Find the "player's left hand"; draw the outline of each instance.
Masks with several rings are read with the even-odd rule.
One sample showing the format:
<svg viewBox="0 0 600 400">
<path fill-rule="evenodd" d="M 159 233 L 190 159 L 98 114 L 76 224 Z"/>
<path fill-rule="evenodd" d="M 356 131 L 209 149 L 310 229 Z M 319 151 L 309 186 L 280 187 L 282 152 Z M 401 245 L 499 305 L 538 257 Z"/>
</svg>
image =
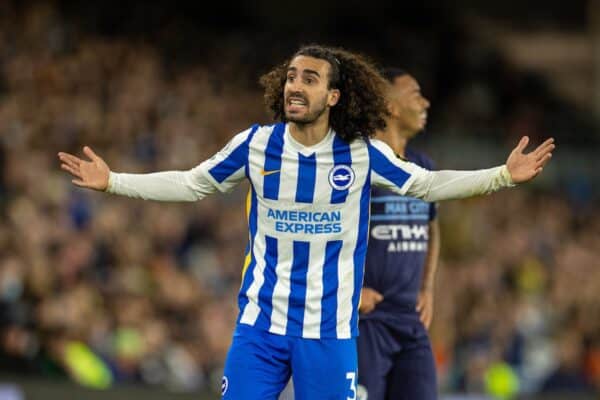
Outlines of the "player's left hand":
<svg viewBox="0 0 600 400">
<path fill-rule="evenodd" d="M 429 329 L 433 317 L 434 299 L 433 290 L 427 289 L 423 289 L 419 292 L 416 310 L 420 315 L 420 319 L 426 329 Z"/>
<path fill-rule="evenodd" d="M 539 146 L 533 151 L 527 154 L 523 153 L 529 142 L 529 138 L 524 136 L 510 154 L 506 163 L 506 166 L 514 183 L 521 183 L 529 181 L 538 175 L 552 156 L 552 152 L 555 147 L 553 138 L 548 139 Z"/>
<path fill-rule="evenodd" d="M 384 298 L 382 294 L 371 288 L 365 287 L 361 289 L 361 296 L 359 306 L 359 312 L 362 314 L 367 314 L 373 311 L 378 303 L 380 303 Z"/>
</svg>

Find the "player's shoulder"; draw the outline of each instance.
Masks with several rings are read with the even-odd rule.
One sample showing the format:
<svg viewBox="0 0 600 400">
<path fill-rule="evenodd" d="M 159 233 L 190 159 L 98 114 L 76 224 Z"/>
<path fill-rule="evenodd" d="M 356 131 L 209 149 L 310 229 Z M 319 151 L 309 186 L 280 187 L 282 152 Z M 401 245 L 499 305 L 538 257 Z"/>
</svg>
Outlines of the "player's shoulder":
<svg viewBox="0 0 600 400">
<path fill-rule="evenodd" d="M 367 146 L 379 147 L 379 148 L 387 146 L 387 144 L 383 141 L 379 139 L 370 137 L 372 138 L 361 138 Z"/>
<path fill-rule="evenodd" d="M 256 134 L 260 134 L 262 135 L 267 134 L 267 135 L 271 134 L 275 131 L 282 129 L 285 129 L 285 123 L 281 122 L 276 122 L 278 123 L 268 124 L 263 125 L 261 124 L 256 124 L 251 127 L 251 128 L 256 130 Z"/>
<path fill-rule="evenodd" d="M 258 138 L 264 137 L 268 137 L 274 134 L 280 134 L 282 135 L 285 130 L 285 123 L 281 122 L 276 123 L 264 125 L 258 124 L 253 125 L 250 129 L 252 131 L 251 135 Z"/>
<path fill-rule="evenodd" d="M 370 149 L 375 149 L 389 156 L 393 155 L 394 153 L 390 146 L 385 142 L 379 139 L 373 138 L 367 138 L 363 139 L 366 146 Z"/>
<path fill-rule="evenodd" d="M 428 170 L 435 170 L 435 164 L 431 158 L 425 153 L 421 151 L 416 150 L 408 146 L 405 151 L 405 155 L 408 160 Z"/>
<path fill-rule="evenodd" d="M 267 138 L 275 132 L 284 130 L 284 124 L 277 123 L 277 124 L 266 125 L 262 125 L 257 123 L 251 126 L 236 134 L 230 141 L 234 144 L 240 144 L 244 143 L 248 144 L 254 140 L 254 139 Z"/>
</svg>

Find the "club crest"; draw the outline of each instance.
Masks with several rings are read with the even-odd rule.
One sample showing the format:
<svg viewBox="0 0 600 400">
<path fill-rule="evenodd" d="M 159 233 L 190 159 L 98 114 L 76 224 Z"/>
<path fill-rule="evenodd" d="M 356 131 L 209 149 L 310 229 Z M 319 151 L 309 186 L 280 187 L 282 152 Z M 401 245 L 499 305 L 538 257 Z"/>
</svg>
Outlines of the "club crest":
<svg viewBox="0 0 600 400">
<path fill-rule="evenodd" d="M 351 167 L 347 165 L 335 165 L 331 170 L 329 174 L 329 182 L 332 188 L 339 190 L 345 190 L 349 188 L 354 182 L 355 178 L 355 174 Z"/>
</svg>

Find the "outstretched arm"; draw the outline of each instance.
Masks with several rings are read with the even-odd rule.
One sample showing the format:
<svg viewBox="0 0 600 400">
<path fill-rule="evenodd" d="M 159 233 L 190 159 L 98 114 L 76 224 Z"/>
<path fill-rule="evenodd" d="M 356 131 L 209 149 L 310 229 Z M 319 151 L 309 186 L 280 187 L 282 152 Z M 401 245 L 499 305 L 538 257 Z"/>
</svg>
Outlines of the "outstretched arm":
<svg viewBox="0 0 600 400">
<path fill-rule="evenodd" d="M 510 186 L 529 181 L 536 177 L 550 159 L 554 148 L 554 139 L 548 139 L 533 151 L 527 154 L 523 152 L 529 142 L 528 137 L 523 137 L 509 156 L 505 165 L 498 167 L 484 170 L 472 171 L 438 171 L 430 172 L 428 178 L 421 180 L 415 180 L 414 184 L 409 187 L 407 194 L 430 202 L 443 200 L 456 199 L 491 193 Z"/>
<path fill-rule="evenodd" d="M 532 152 L 526 154 L 523 152 L 530 139 L 524 136 L 509 156 L 505 165 L 494 168 L 474 171 L 453 171 L 449 170 L 435 171 L 428 171 L 413 164 L 394 158 L 393 153 L 387 154 L 392 151 L 380 142 L 373 147 L 371 159 L 374 166 L 372 170 L 374 184 L 386 187 L 402 194 L 422 199 L 429 202 L 462 198 L 491 193 L 503 188 L 526 182 L 536 177 L 550 159 L 554 148 L 554 139 L 548 139 Z"/>
<path fill-rule="evenodd" d="M 90 148 L 86 146 L 83 150 L 89 160 L 85 160 L 70 154 L 61 152 L 58 156 L 62 163 L 60 167 L 70 173 L 75 178 L 71 181 L 77 186 L 135 198 L 163 201 L 193 201 L 202 199 L 209 194 L 214 193 L 217 189 L 202 172 L 202 165 L 187 171 L 170 171 L 147 174 L 128 174 L 111 172 L 105 161 Z"/>
<path fill-rule="evenodd" d="M 187 171 L 171 171 L 146 174 L 131 174 L 111 172 L 107 164 L 87 146 L 83 148 L 84 154 L 90 159 L 86 160 L 61 151 L 58 155 L 62 163 L 60 167 L 70 173 L 75 178 L 71 181 L 77 186 L 137 198 L 162 201 L 190 201 L 199 200 L 217 191 L 225 192 L 233 189 L 245 176 L 248 154 L 248 142 L 259 126 L 255 126 L 237 135 L 220 151 L 215 155 L 194 168 Z"/>
</svg>

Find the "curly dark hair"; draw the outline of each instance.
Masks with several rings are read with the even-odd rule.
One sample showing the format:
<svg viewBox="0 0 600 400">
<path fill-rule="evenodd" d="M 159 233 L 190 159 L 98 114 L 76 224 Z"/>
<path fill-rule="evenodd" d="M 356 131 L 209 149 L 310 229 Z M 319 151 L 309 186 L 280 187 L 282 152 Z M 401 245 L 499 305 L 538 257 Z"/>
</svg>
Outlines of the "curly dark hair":
<svg viewBox="0 0 600 400">
<path fill-rule="evenodd" d="M 370 137 L 378 130 L 383 130 L 386 126 L 385 116 L 389 116 L 385 97 L 386 80 L 372 63 L 363 56 L 338 48 L 334 48 L 317 45 L 302 46 L 291 58 L 282 64 L 277 66 L 260 78 L 260 83 L 265 89 L 264 99 L 267 107 L 273 114 L 274 120 L 286 122 L 284 107 L 284 87 L 286 82 L 288 66 L 295 57 L 302 55 L 325 60 L 330 64 L 328 89 L 334 88 L 339 90 L 341 94 L 339 102 L 330 110 L 330 125 L 342 139 L 350 142 L 359 137 Z"/>
</svg>

